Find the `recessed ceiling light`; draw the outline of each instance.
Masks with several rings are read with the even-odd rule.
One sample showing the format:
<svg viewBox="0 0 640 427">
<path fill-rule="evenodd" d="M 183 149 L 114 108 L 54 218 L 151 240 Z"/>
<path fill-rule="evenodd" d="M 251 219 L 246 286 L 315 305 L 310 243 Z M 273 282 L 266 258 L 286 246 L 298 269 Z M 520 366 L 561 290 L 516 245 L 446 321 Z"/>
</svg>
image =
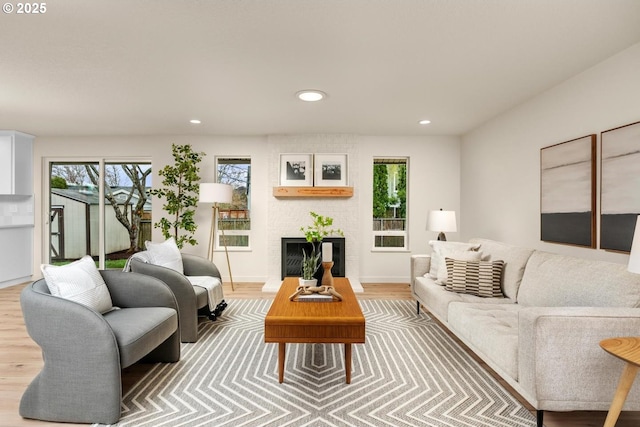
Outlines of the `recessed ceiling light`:
<svg viewBox="0 0 640 427">
<path fill-rule="evenodd" d="M 430 124 L 432 122 L 429 120 L 424 119 L 426 120 L 421 120 L 420 119 L 419 124 L 424 125 Z"/>
<path fill-rule="evenodd" d="M 195 124 L 201 124 L 201 121 L 197 119 L 192 119 L 191 118 L 190 123 Z"/>
<path fill-rule="evenodd" d="M 296 94 L 299 99 L 303 101 L 312 102 L 319 101 L 325 98 L 327 94 L 323 92 L 318 90 L 302 90 L 304 91 L 300 91 Z"/>
</svg>

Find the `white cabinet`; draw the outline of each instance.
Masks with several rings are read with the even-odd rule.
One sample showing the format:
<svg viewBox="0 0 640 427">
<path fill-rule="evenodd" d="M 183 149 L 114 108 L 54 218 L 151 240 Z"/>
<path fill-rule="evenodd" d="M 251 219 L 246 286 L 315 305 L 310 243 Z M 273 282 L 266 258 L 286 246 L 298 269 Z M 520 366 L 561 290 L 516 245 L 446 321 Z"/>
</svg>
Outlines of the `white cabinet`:
<svg viewBox="0 0 640 427">
<path fill-rule="evenodd" d="M 0 288 L 2 288 L 31 280 L 33 272 L 33 235 L 34 231 L 32 226 L 28 227 L 0 228 L 0 242 L 5 243 L 0 246 Z"/>
<path fill-rule="evenodd" d="M 33 195 L 32 153 L 33 147 L 33 136 L 14 131 L 0 131 L 0 195 Z"/>
</svg>

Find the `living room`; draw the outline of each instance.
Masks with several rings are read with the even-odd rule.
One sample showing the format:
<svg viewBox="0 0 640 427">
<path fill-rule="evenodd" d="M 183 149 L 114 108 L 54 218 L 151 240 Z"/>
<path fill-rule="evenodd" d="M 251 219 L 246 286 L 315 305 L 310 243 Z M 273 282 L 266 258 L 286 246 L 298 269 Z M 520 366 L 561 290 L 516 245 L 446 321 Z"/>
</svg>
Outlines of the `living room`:
<svg viewBox="0 0 640 427">
<path fill-rule="evenodd" d="M 434 2 L 412 2 L 406 8 L 387 5 L 367 16 L 373 22 L 360 28 L 358 11 L 363 5 L 321 7 L 313 2 L 306 8 L 275 0 L 276 8 L 246 4 L 235 9 L 227 2 L 207 13 L 229 14 L 225 19 L 210 17 L 219 30 L 205 33 L 204 14 L 193 1 L 183 15 L 167 3 L 144 22 L 159 44 L 173 49 L 175 60 L 156 47 L 150 50 L 151 65 L 134 65 L 155 40 L 150 36 L 129 50 L 125 47 L 136 38 L 131 29 L 146 5 L 137 3 L 124 18 L 108 2 L 99 2 L 88 11 L 77 4 L 48 3 L 46 14 L 22 17 L 5 13 L 2 19 L 3 44 L 11 65 L 1 75 L 0 130 L 17 130 L 35 136 L 33 148 L 33 246 L 27 256 L 32 262 L 32 276 L 13 278 L 5 286 L 40 278 L 40 264 L 48 264 L 47 193 L 48 162 L 113 159 L 148 161 L 154 166 L 153 183 L 161 181 L 156 171 L 172 162 L 171 144 L 188 144 L 206 155 L 201 165 L 202 182 L 216 181 L 216 158 L 239 156 L 252 158 L 251 249 L 229 252 L 234 281 L 266 284 L 280 278 L 279 238 L 301 235 L 299 228 L 307 224 L 309 210 L 331 215 L 345 233 L 347 244 L 347 275 L 363 284 L 382 283 L 404 287 L 410 282 L 409 261 L 411 255 L 428 252 L 436 233 L 425 228 L 428 211 L 441 208 L 457 212 L 458 231 L 447 233 L 448 240 L 463 241 L 479 237 L 581 258 L 627 264 L 629 254 L 540 241 L 540 149 L 577 138 L 601 132 L 640 121 L 640 35 L 638 2 L 601 0 L 582 5 L 576 2 L 515 5 L 511 2 L 497 2 L 485 9 L 470 2 L 458 7 L 445 7 Z M 391 251 L 372 250 L 371 213 L 374 158 L 409 158 L 407 248 Z M 280 156 L 287 153 L 347 153 L 349 184 L 355 192 L 349 199 L 281 199 L 273 196 L 273 188 L 279 186 Z M 384 45 L 383 37 L 393 38 L 396 30 L 406 37 L 419 26 L 417 16 L 436 28 L 432 32 L 418 33 L 420 42 L 443 33 L 459 52 L 455 57 L 413 58 L 420 45 L 415 40 L 398 53 L 398 45 Z M 302 38 L 315 54 L 334 47 L 342 53 L 312 60 L 289 39 L 304 27 L 298 22 L 282 33 L 266 18 L 290 20 L 297 13 L 318 18 L 312 28 L 328 40 L 321 44 L 315 35 Z M 198 206 L 196 216 L 198 245 L 184 250 L 204 257 L 210 229 L 211 206 Z M 237 38 L 241 28 L 253 36 L 234 47 L 258 57 L 259 61 L 235 64 L 237 52 L 220 46 Z M 327 91 L 327 100 L 306 104 L 294 98 L 297 91 L 311 87 Z M 114 36 L 93 41 L 91 27 L 108 16 Z M 166 87 L 167 78 L 186 73 L 185 80 L 216 80 L 216 86 L 199 83 Z M 386 61 L 398 63 L 395 73 L 368 80 L 367 75 Z M 223 249 L 213 255 L 226 283 L 230 279 Z M 439 74 L 412 93 L 398 82 L 407 79 L 413 84 L 429 79 L 431 69 Z M 279 42 L 288 53 L 273 57 L 260 50 Z M 228 63 L 214 61 L 218 54 L 240 67 L 233 70 L 236 83 L 225 73 Z M 288 85 L 270 83 L 269 77 L 288 70 Z M 244 84 L 262 96 L 255 101 L 245 97 L 238 88 Z M 110 97 L 108 80 L 120 77 L 121 92 Z M 306 75 L 296 56 L 310 60 L 314 71 Z M 63 76 L 69 72 L 74 80 L 87 73 L 73 91 Z M 198 39 L 197 47 L 185 48 L 172 40 L 171 33 L 181 42 Z M 41 60 L 29 49 L 40 42 L 42 52 L 51 51 Z M 152 218 L 165 215 L 160 203 L 153 203 Z M 392 31 L 380 29 L 383 16 L 393 22 Z M 192 57 L 201 55 L 213 64 L 210 70 Z M 201 34 L 183 30 L 195 21 Z M 434 41 L 429 46 L 434 54 L 443 48 Z M 0 207 L 7 210 L 12 201 L 0 200 Z M 464 25 L 479 26 L 477 32 L 462 29 Z M 153 240 L 162 240 L 160 231 L 153 229 Z M 354 38 L 362 30 L 369 41 Z M 286 94 L 263 89 L 269 87 L 286 90 Z M 407 96 L 406 105 L 397 105 L 400 96 Z M 201 125 L 188 123 L 191 118 L 201 118 Z M 439 103 L 416 103 L 432 97 Z M 453 21 L 458 34 L 446 29 Z M 377 108 L 360 113 L 368 103 Z M 167 104 L 153 115 L 152 107 Z M 384 111 L 394 111 L 386 123 Z M 426 117 L 432 124 L 417 124 Z M 80 16 L 74 21 L 73 7 Z M 154 75 L 163 65 L 168 69 Z M 119 56 L 123 65 L 112 61 Z"/>
</svg>

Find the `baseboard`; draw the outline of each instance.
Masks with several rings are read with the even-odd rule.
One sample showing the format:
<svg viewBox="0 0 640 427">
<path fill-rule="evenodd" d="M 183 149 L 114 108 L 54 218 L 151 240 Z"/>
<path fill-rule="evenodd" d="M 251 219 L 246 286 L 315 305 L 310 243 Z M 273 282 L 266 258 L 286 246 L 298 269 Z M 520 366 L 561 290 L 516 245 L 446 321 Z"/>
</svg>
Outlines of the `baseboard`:
<svg viewBox="0 0 640 427">
<path fill-rule="evenodd" d="M 360 280 L 361 283 L 385 283 L 409 284 L 410 280 L 408 276 L 407 277 L 387 276 L 373 276 L 369 277 L 361 277 Z"/>
<path fill-rule="evenodd" d="M 0 289 L 5 288 L 6 288 L 20 284 L 22 284 L 27 283 L 32 281 L 31 276 L 26 276 L 24 277 L 0 282 Z"/>
</svg>

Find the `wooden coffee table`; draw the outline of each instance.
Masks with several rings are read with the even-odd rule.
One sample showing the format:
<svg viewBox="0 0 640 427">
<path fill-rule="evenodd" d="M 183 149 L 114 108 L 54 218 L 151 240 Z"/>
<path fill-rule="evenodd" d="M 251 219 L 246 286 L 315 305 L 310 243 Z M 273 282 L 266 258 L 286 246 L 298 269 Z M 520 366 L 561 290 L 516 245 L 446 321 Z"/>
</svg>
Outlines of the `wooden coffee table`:
<svg viewBox="0 0 640 427">
<path fill-rule="evenodd" d="M 265 343 L 279 343 L 278 361 L 279 367 L 279 383 L 283 382 L 284 377 L 285 355 L 286 343 L 345 343 L 345 359 L 346 383 L 350 384 L 351 380 L 352 348 L 352 343 L 365 343 L 365 319 L 348 279 L 344 278 L 334 278 L 334 288 L 342 297 L 342 301 L 324 302 L 293 302 L 288 299 L 296 290 L 298 286 L 298 277 L 286 277 L 283 282 L 265 318 Z"/>
</svg>

